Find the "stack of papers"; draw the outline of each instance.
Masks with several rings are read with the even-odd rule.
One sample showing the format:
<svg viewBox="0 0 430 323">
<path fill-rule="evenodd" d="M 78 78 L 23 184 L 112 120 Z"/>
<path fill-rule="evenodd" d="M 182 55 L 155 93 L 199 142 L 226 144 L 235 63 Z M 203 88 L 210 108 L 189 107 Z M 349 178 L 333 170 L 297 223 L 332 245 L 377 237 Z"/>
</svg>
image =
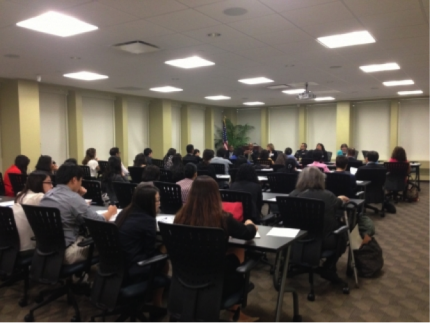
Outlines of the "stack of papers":
<svg viewBox="0 0 430 323">
<path fill-rule="evenodd" d="M 358 168 L 352 167 L 350 167 L 350 173 L 354 175 L 356 174 Z"/>
<path fill-rule="evenodd" d="M 117 213 L 110 218 L 109 221 L 110 222 L 115 222 L 116 218 L 118 215 L 122 210 L 123 209 L 117 209 Z M 108 211 L 106 210 L 100 210 L 96 211 L 96 213 L 102 215 Z"/>
<path fill-rule="evenodd" d="M 7 201 L 5 202 L 0 202 L 0 206 L 5 207 L 10 207 L 14 205 L 14 201 Z"/>
<path fill-rule="evenodd" d="M 267 236 L 272 236 L 281 237 L 292 238 L 296 237 L 300 230 L 299 229 L 281 228 L 273 227 L 267 234 Z"/>
</svg>

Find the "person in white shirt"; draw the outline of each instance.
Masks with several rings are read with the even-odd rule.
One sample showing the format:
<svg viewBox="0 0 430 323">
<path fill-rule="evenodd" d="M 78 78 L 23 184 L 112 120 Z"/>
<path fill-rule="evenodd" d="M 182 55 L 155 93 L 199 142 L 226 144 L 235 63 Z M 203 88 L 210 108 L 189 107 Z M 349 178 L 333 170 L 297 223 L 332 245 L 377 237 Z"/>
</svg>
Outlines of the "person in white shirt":
<svg viewBox="0 0 430 323">
<path fill-rule="evenodd" d="M 15 203 L 12 208 L 20 240 L 20 251 L 33 250 L 35 247 L 36 242 L 31 240 L 34 234 L 28 221 L 24 211 L 21 205 L 23 204 L 32 205 L 39 205 L 41 200 L 46 192 L 50 191 L 53 187 L 50 175 L 46 172 L 42 171 L 35 171 L 30 173 L 23 191 L 19 192 L 15 199 Z"/>
<path fill-rule="evenodd" d="M 217 150 L 216 157 L 212 158 L 210 162 L 212 164 L 224 164 L 225 166 L 225 174 L 229 175 L 229 165 L 233 165 L 232 164 L 229 160 L 224 158 L 225 155 L 226 157 L 227 151 L 226 149 L 222 147 Z"/>
<path fill-rule="evenodd" d="M 82 162 L 82 164 L 88 166 L 90 169 L 91 177 L 97 177 L 99 169 L 100 169 L 98 162 L 98 158 L 96 156 L 96 149 L 94 148 L 90 148 L 86 150 L 86 155 Z"/>
<path fill-rule="evenodd" d="M 120 151 L 118 147 L 114 147 L 110 149 L 110 156 L 113 157 L 120 157 Z M 127 177 L 129 174 L 129 173 L 128 169 L 124 166 L 122 162 L 121 163 L 121 167 L 123 176 Z"/>
</svg>

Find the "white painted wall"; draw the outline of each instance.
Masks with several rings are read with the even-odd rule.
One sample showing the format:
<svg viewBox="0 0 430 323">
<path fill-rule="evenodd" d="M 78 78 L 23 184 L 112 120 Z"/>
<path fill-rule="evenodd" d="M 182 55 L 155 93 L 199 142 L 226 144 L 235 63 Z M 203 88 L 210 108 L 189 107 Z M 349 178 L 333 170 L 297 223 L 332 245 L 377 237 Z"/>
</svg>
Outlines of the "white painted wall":
<svg viewBox="0 0 430 323">
<path fill-rule="evenodd" d="M 336 143 L 336 104 L 319 104 L 317 105 L 307 106 L 307 141 L 308 149 L 315 149 L 317 144 L 318 143 L 322 143 L 327 151 L 331 151 L 333 153 L 332 158 L 336 155 L 337 150 Z"/>
<path fill-rule="evenodd" d="M 208 148 L 209 149 L 213 149 L 213 147 L 205 147 L 205 108 L 200 106 L 190 106 L 190 119 L 191 127 L 190 131 L 191 139 L 191 144 L 194 144 L 195 149 L 199 149 L 202 153 L 204 149 Z"/>
<path fill-rule="evenodd" d="M 175 103 L 173 104 L 172 105 L 172 148 L 175 148 L 179 153 L 181 150 L 181 104 Z"/>
<path fill-rule="evenodd" d="M 237 115 L 237 124 L 243 125 L 248 124 L 254 127 L 254 129 L 250 131 L 249 135 L 250 139 L 250 142 L 255 143 L 265 148 L 268 143 L 261 143 L 261 112 L 260 108 L 248 108 L 244 109 L 239 109 Z"/>
<path fill-rule="evenodd" d="M 281 107 L 269 108 L 269 142 L 273 144 L 276 150 L 284 151 L 286 147 L 291 147 L 294 152 L 297 148 L 298 142 L 298 124 L 299 112 L 297 106 L 287 106 L 285 107 Z"/>
<path fill-rule="evenodd" d="M 147 100 L 143 100 L 135 98 L 127 98 L 128 126 L 128 153 L 129 165 L 132 165 L 134 159 L 137 154 L 142 153 L 145 148 L 149 147 L 149 103 Z"/>
</svg>

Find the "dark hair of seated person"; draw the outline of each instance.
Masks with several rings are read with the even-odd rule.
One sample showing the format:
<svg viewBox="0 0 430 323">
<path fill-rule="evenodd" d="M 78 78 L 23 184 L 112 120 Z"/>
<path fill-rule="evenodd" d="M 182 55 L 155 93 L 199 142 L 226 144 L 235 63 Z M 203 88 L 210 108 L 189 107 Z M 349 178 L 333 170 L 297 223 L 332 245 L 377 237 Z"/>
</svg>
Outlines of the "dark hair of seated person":
<svg viewBox="0 0 430 323">
<path fill-rule="evenodd" d="M 77 164 L 77 159 L 73 158 L 68 158 L 70 159 L 67 159 L 63 162 L 66 163 L 71 163 L 77 165 L 78 163 Z"/>
<path fill-rule="evenodd" d="M 289 147 L 288 146 L 285 150 L 285 153 L 287 156 L 292 155 L 292 149 Z"/>
<path fill-rule="evenodd" d="M 342 155 L 343 156 L 337 156 L 336 159 L 336 168 L 346 169 L 346 168 L 348 164 L 348 158 Z"/>
<path fill-rule="evenodd" d="M 192 144 L 188 144 L 186 147 L 186 150 L 188 154 L 192 154 L 194 150 L 194 146 Z"/>
<path fill-rule="evenodd" d="M 286 161 L 286 159 L 287 159 L 285 154 L 283 153 L 278 153 L 278 156 L 275 162 L 275 165 L 285 165 Z"/>
<path fill-rule="evenodd" d="M 143 153 L 145 156 L 149 156 L 152 152 L 152 149 L 150 148 L 145 148 L 143 152 Z"/>
<path fill-rule="evenodd" d="M 145 182 L 149 182 L 158 181 L 160 178 L 160 169 L 158 166 L 154 165 L 150 165 L 146 166 L 144 171 L 142 175 L 142 181 Z"/>
<path fill-rule="evenodd" d="M 368 161 L 377 163 L 379 159 L 379 155 L 378 152 L 374 151 L 369 151 L 367 155 L 367 157 Z"/>
<path fill-rule="evenodd" d="M 226 156 L 227 152 L 227 150 L 223 147 L 222 147 L 218 149 L 216 155 L 218 157 L 224 158 Z"/>
<path fill-rule="evenodd" d="M 115 156 L 120 153 L 120 151 L 118 147 L 114 147 L 112 148 L 111 148 L 109 153 L 110 155 L 111 156 Z"/>
<path fill-rule="evenodd" d="M 156 195 L 159 191 L 156 187 L 152 186 L 137 186 L 134 191 L 131 202 L 128 206 L 124 208 L 116 218 L 115 223 L 118 227 L 122 226 L 129 216 L 135 209 L 139 209 L 144 212 L 155 218 L 157 213 L 156 206 Z"/>
<path fill-rule="evenodd" d="M 321 150 L 317 150 L 317 149 L 313 151 L 312 154 L 313 161 L 320 162 L 322 161 L 323 152 Z"/>
<path fill-rule="evenodd" d="M 348 148 L 347 155 L 348 157 L 352 156 L 350 157 L 355 157 L 356 150 L 355 149 L 355 148 Z"/>
<path fill-rule="evenodd" d="M 201 158 L 203 158 L 202 163 L 207 164 L 209 164 L 211 159 L 215 158 L 214 157 L 214 151 L 210 149 L 205 149 L 203 153 L 203 157 Z"/>
<path fill-rule="evenodd" d="M 248 160 L 243 156 L 240 156 L 236 159 L 235 166 L 238 167 L 243 164 L 248 164 Z"/>
<path fill-rule="evenodd" d="M 260 184 L 257 174 L 253 166 L 249 164 L 245 163 L 247 164 L 242 164 L 238 169 L 235 180 L 235 182 L 244 181 L 252 182 L 255 183 Z"/>
<path fill-rule="evenodd" d="M 112 156 L 108 159 L 108 163 L 104 174 L 103 175 L 102 182 L 107 182 L 111 181 L 112 177 L 117 174 L 122 175 L 122 169 L 121 158 L 116 156 Z"/>
<path fill-rule="evenodd" d="M 400 146 L 396 146 L 393 150 L 391 157 L 392 159 L 396 159 L 399 162 L 406 162 L 407 160 L 406 152 L 404 148 Z"/>
<path fill-rule="evenodd" d="M 192 179 L 197 172 L 197 166 L 193 163 L 187 163 L 184 168 L 184 172 L 185 178 Z"/>
<path fill-rule="evenodd" d="M 261 151 L 259 157 L 260 160 L 268 160 L 269 158 L 269 151 L 264 149 L 262 150 Z"/>
<path fill-rule="evenodd" d="M 43 183 L 47 178 L 48 177 L 50 181 L 50 175 L 48 172 L 40 171 L 33 171 L 33 172 L 29 174 L 25 185 L 23 190 L 17 194 L 16 198 L 15 199 L 15 203 L 19 203 L 17 202 L 22 198 L 24 198 L 26 194 L 30 191 L 34 193 L 44 193 Z"/>
<path fill-rule="evenodd" d="M 194 150 L 193 154 L 196 155 L 201 152 L 200 151 L 199 149 L 194 149 Z"/>
<path fill-rule="evenodd" d="M 82 162 L 83 165 L 87 165 L 90 160 L 95 159 L 96 155 L 96 149 L 94 148 L 90 148 L 86 150 L 86 155 Z"/>
<path fill-rule="evenodd" d="M 83 178 L 83 171 L 78 165 L 71 163 L 64 163 L 64 164 L 60 166 L 56 173 L 56 181 L 57 185 L 61 184 L 66 185 L 74 178 L 76 177 L 77 181 Z"/>
<path fill-rule="evenodd" d="M 27 156 L 23 155 L 17 155 L 15 159 L 14 164 L 21 172 L 23 175 L 27 174 L 27 171 L 30 160 Z"/>
<path fill-rule="evenodd" d="M 142 165 L 146 165 L 146 158 L 145 154 L 141 153 L 140 153 L 135 156 L 133 167 L 141 167 Z"/>
<path fill-rule="evenodd" d="M 52 167 L 51 169 L 52 163 L 52 157 L 47 155 L 41 155 L 39 158 L 37 163 L 35 167 L 36 170 L 43 171 L 50 173 L 52 172 Z"/>
</svg>

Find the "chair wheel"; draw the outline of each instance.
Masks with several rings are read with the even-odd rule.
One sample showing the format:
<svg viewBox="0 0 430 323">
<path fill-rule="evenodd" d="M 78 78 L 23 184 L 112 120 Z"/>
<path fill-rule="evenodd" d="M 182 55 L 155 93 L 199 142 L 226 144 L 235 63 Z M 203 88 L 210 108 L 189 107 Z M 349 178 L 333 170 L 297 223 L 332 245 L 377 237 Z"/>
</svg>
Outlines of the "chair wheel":
<svg viewBox="0 0 430 323">
<path fill-rule="evenodd" d="M 28 314 L 24 317 L 24 319 L 27 323 L 28 322 L 34 322 L 34 317 L 32 313 Z"/>
<path fill-rule="evenodd" d="M 39 295 L 35 297 L 34 300 L 35 302 L 39 304 L 39 303 L 43 302 L 44 298 L 40 295 Z"/>
<path fill-rule="evenodd" d="M 350 292 L 350 291 L 349 287 L 343 287 L 343 291 L 342 289 L 343 293 L 344 294 L 349 294 Z"/>
<path fill-rule="evenodd" d="M 293 318 L 293 322 L 302 322 L 302 316 L 300 315 L 294 315 Z"/>
<path fill-rule="evenodd" d="M 73 322 L 81 322 L 81 321 L 80 317 L 75 315 L 75 316 L 72 317 L 70 321 Z"/>
<path fill-rule="evenodd" d="M 26 299 L 21 299 L 18 303 L 20 307 L 25 307 L 28 303 Z"/>
<path fill-rule="evenodd" d="M 307 297 L 308 301 L 314 301 L 315 299 L 315 294 L 311 293 L 309 293 Z"/>
</svg>

